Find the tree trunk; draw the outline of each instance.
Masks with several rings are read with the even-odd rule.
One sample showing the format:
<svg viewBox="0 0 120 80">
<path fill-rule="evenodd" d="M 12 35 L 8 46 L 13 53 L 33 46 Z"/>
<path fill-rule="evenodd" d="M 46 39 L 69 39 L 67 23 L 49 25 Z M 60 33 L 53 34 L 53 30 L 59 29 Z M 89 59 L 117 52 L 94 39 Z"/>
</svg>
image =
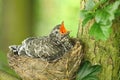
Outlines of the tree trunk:
<svg viewBox="0 0 120 80">
<path fill-rule="evenodd" d="M 120 74 L 120 25 L 119 27 L 120 23 L 120 17 L 118 18 L 113 21 L 113 23 L 112 27 L 113 31 L 111 35 L 108 40 L 104 41 L 99 40 L 99 41 L 94 40 L 93 37 L 90 36 L 88 32 L 90 28 L 90 25 L 92 25 L 93 21 L 89 22 L 86 27 L 82 27 L 81 25 L 82 21 L 80 18 L 80 21 L 78 33 L 78 38 L 80 38 L 83 42 L 84 40 L 85 45 L 85 49 L 86 51 L 85 55 L 85 59 L 89 60 L 94 64 L 98 64 L 102 65 L 102 71 L 99 76 L 100 80 L 120 80 L 120 76 L 119 78 Z M 81 3 L 81 5 L 80 9 L 84 9 L 85 3 L 83 0 Z"/>
</svg>

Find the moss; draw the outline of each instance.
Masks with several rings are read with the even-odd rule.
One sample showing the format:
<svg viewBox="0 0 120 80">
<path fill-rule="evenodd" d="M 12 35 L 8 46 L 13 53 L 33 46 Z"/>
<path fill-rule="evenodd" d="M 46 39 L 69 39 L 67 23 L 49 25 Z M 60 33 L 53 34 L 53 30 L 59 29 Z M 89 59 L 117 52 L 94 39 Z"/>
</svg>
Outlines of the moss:
<svg viewBox="0 0 120 80">
<path fill-rule="evenodd" d="M 106 41 L 95 41 L 94 38 L 91 37 L 87 34 L 89 34 L 88 31 L 90 26 L 93 22 L 92 21 L 87 24 L 87 27 L 81 27 L 81 24 L 79 26 L 78 37 L 84 42 L 86 46 L 85 45 L 86 50 L 85 48 L 86 52 L 85 59 L 86 59 L 93 63 L 94 64 L 101 64 L 103 68 L 101 73 L 99 75 L 100 80 L 119 80 L 119 75 L 118 75 L 120 71 L 120 25 L 119 27 L 120 23 L 120 19 L 116 19 L 113 23 L 114 23 L 112 27 L 113 28 L 113 32 L 111 34 L 110 38 Z M 81 22 L 81 21 L 80 19 L 80 24 Z"/>
</svg>

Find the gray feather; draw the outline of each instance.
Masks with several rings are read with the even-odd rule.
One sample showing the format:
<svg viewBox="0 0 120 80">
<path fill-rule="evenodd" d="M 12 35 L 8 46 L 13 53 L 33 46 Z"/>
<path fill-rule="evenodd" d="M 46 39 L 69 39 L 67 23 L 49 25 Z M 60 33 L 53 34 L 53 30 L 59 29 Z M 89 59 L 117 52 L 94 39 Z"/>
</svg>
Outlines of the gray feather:
<svg viewBox="0 0 120 80">
<path fill-rule="evenodd" d="M 57 60 L 73 47 L 69 39 L 69 33 L 64 35 L 59 32 L 59 26 L 61 25 L 57 25 L 50 34 L 49 36 L 37 37 L 31 37 L 24 40 L 21 45 L 17 45 L 19 46 L 15 45 L 9 46 L 10 50 L 12 50 L 15 54 L 17 51 L 18 55 L 22 55 L 24 54 L 30 56 L 30 57 L 41 58 L 42 60 L 51 61 Z"/>
</svg>

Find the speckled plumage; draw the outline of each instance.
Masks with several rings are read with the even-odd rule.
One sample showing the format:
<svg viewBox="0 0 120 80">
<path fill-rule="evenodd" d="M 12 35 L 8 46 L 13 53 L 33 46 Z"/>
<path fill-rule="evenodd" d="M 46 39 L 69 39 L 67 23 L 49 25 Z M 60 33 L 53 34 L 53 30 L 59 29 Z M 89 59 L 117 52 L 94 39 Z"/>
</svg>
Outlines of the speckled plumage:
<svg viewBox="0 0 120 80">
<path fill-rule="evenodd" d="M 49 62 L 57 60 L 63 56 L 63 54 L 64 54 L 72 48 L 73 46 L 69 38 L 69 32 L 68 32 L 64 34 L 60 33 L 60 27 L 62 24 L 56 26 L 55 27 L 48 36 L 38 37 L 33 37 L 25 39 L 22 43 L 22 45 L 13 45 L 9 47 L 13 52 L 17 52 L 19 56 L 20 55 L 21 55 L 25 54 L 32 57 L 39 58 L 43 60 L 49 61 Z"/>
</svg>

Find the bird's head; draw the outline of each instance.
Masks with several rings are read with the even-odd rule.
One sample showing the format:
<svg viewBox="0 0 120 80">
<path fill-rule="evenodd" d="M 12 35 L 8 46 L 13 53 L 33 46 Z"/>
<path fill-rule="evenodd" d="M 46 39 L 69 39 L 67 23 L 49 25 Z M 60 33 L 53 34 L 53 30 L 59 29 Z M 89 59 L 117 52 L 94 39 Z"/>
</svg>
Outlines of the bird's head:
<svg viewBox="0 0 120 80">
<path fill-rule="evenodd" d="M 56 41 L 57 40 L 61 41 L 66 38 L 70 36 L 69 35 L 70 32 L 66 30 L 65 25 L 64 27 L 64 22 L 63 22 L 60 24 L 55 26 L 51 32 L 50 35 L 49 35 L 52 40 Z"/>
</svg>

